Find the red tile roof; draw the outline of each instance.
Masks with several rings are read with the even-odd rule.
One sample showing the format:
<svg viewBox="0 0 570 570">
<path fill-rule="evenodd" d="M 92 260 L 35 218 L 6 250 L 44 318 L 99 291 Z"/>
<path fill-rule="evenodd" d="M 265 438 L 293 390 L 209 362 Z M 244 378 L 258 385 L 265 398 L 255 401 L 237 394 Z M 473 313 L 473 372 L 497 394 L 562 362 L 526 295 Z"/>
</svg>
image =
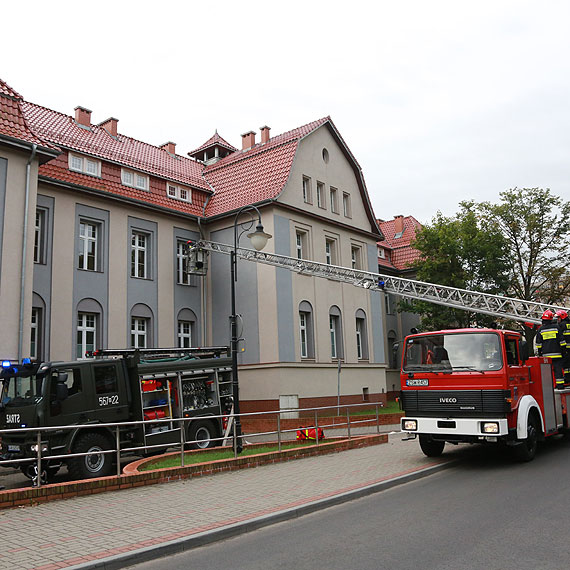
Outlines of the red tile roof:
<svg viewBox="0 0 570 570">
<path fill-rule="evenodd" d="M 325 117 L 276 136 L 245 151 L 238 151 L 217 133 L 191 154 L 215 145 L 225 147 L 231 153 L 214 164 L 206 166 L 199 161 L 177 155 L 172 155 L 163 148 L 157 147 L 120 134 L 112 136 L 100 125 L 80 126 L 71 116 L 25 101 L 4 83 L 0 82 L 0 98 L 9 112 L 3 112 L 0 131 L 19 139 L 39 141 L 39 136 L 64 150 L 86 154 L 101 160 L 101 178 L 68 170 L 68 151 L 55 160 L 39 167 L 41 176 L 86 188 L 114 194 L 197 216 L 214 216 L 233 211 L 245 205 L 277 199 L 286 185 L 300 140 L 325 124 L 352 163 L 371 223 L 372 231 L 379 235 L 362 174 L 359 166 L 329 117 Z M 148 192 L 121 185 L 121 165 L 150 175 L 150 187 Z M 167 197 L 165 179 L 193 188 L 193 204 L 187 203 Z M 207 202 L 207 211 L 202 210 Z"/>
<path fill-rule="evenodd" d="M 35 144 L 45 148 L 54 149 L 51 145 L 37 136 L 28 123 L 22 109 L 23 98 L 19 94 L 3 81 L 0 78 L 0 135 L 6 136 L 26 142 Z"/>
<path fill-rule="evenodd" d="M 256 144 L 250 149 L 233 153 L 205 169 L 204 175 L 216 192 L 208 204 L 206 211 L 206 216 L 212 216 L 236 209 L 248 204 L 253 204 L 277 197 L 286 184 L 299 141 L 303 137 L 310 133 L 330 119 L 327 117 L 271 138 L 268 142 Z"/>
<path fill-rule="evenodd" d="M 422 225 L 412 216 L 403 217 L 403 231 L 400 237 L 396 237 L 396 219 L 386 221 L 378 220 L 380 228 L 385 237 L 385 241 L 377 243 L 379 247 L 383 247 L 389 255 L 390 259 L 383 259 L 379 258 L 379 265 L 396 269 L 400 271 L 413 267 L 421 257 L 419 252 L 410 245 L 416 238 L 416 231 L 422 228 Z"/>
<path fill-rule="evenodd" d="M 24 102 L 23 107 L 25 114 L 36 133 L 57 145 L 96 157 L 118 163 L 131 168 L 210 192 L 209 188 L 201 176 L 203 166 L 190 158 L 170 154 L 166 150 L 120 134 L 116 137 L 111 136 L 102 126 L 94 125 L 87 127 L 79 126 L 72 117 L 35 104 Z"/>
</svg>

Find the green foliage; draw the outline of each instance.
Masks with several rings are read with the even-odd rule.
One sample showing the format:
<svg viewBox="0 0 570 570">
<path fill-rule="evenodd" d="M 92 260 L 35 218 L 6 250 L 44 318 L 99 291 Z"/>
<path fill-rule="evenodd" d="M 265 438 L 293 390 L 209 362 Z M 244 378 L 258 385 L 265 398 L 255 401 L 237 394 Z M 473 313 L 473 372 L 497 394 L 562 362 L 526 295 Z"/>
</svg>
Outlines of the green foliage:
<svg viewBox="0 0 570 570">
<path fill-rule="evenodd" d="M 494 294 L 504 294 L 509 285 L 507 243 L 499 229 L 480 213 L 474 201 L 461 202 L 459 213 L 452 217 L 445 217 L 439 211 L 431 225 L 426 225 L 418 234 L 414 246 L 420 251 L 422 259 L 417 274 L 419 280 L 470 290 L 477 290 Z M 422 314 L 422 330 L 428 330 L 465 327 L 475 324 L 486 326 L 490 325 L 494 318 L 483 315 L 478 315 L 421 301 L 411 302 L 402 302 L 399 309 Z"/>
<path fill-rule="evenodd" d="M 570 294 L 570 203 L 552 194 L 549 189 L 533 188 L 514 188 L 500 193 L 499 203 L 469 201 L 460 203 L 460 212 L 452 217 L 443 217 L 440 212 L 419 234 L 414 246 L 423 254 L 418 276 L 420 280 L 555 305 L 565 305 Z M 487 324 L 494 319 L 462 311 L 458 311 L 421 302 L 413 303 L 402 303 L 401 310 L 413 310 L 422 314 L 422 329 L 430 330 L 463 326 Z M 532 341 L 534 333 L 526 329 L 527 340 Z M 522 324 L 512 322 L 505 325 L 513 328 Z"/>
</svg>

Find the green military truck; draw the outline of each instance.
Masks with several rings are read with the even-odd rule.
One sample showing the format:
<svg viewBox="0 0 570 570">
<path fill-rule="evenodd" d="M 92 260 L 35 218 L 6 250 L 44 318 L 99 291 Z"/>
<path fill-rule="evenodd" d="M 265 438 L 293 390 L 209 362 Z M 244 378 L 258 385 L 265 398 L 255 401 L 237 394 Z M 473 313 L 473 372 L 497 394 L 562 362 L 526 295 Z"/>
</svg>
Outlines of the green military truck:
<svg viewBox="0 0 570 570">
<path fill-rule="evenodd" d="M 35 481 L 37 470 L 38 440 L 36 431 L 16 431 L 25 428 L 42 428 L 60 426 L 84 426 L 73 429 L 41 431 L 41 459 L 42 482 L 47 481 L 65 463 L 73 480 L 105 476 L 112 473 L 115 454 L 97 452 L 116 449 L 116 429 L 102 425 L 143 420 L 144 424 L 121 426 L 119 432 L 120 448 L 140 448 L 140 454 L 164 450 L 168 444 L 180 444 L 182 437 L 196 447 L 203 448 L 219 445 L 223 432 L 224 418 L 215 418 L 231 411 L 233 401 L 231 365 L 227 347 L 178 349 L 104 350 L 93 353 L 89 359 L 66 362 L 31 362 L 28 358 L 19 363 L 3 360 L 0 372 L 0 430 L 17 430 L 1 434 L 1 466 L 19 468 L 28 477 Z M 185 434 L 180 433 L 180 418 L 194 418 L 183 423 Z M 65 458 L 65 454 L 84 453 L 89 455 Z M 49 456 L 64 456 L 58 459 L 49 459 Z M 22 463 L 14 460 L 30 459 Z"/>
</svg>

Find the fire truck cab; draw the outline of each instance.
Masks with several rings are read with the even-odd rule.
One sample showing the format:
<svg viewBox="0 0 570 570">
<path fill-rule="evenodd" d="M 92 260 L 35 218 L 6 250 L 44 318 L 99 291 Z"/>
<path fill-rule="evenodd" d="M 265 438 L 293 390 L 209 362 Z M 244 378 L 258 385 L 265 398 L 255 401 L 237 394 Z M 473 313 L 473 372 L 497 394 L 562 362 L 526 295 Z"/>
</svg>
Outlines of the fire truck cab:
<svg viewBox="0 0 570 570">
<path fill-rule="evenodd" d="M 401 407 L 406 414 L 401 420 L 401 429 L 411 439 L 418 437 L 421 449 L 428 457 L 438 456 L 443 452 L 445 443 L 489 443 L 502 444 L 511 448 L 519 460 L 528 461 L 535 457 L 538 442 L 568 429 L 568 420 L 566 398 L 570 390 L 556 390 L 551 364 L 547 358 L 530 357 L 527 345 L 518 332 L 492 329 L 459 329 L 415 334 L 405 338 L 402 353 L 401 380 Z"/>
</svg>

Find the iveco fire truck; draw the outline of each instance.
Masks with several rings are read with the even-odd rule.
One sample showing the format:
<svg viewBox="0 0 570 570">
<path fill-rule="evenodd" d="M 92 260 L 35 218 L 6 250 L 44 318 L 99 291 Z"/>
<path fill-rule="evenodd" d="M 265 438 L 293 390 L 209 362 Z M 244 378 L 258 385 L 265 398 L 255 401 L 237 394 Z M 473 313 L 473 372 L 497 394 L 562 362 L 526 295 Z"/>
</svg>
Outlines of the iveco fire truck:
<svg viewBox="0 0 570 570">
<path fill-rule="evenodd" d="M 547 358 L 530 357 L 526 343 L 518 332 L 490 329 L 460 329 L 416 334 L 405 337 L 402 353 L 401 380 L 401 406 L 406 415 L 401 420 L 401 428 L 411 439 L 418 437 L 421 450 L 429 457 L 441 455 L 446 443 L 495 443 L 507 445 L 521 461 L 528 461 L 534 459 L 538 441 L 566 431 L 568 427 L 567 397 L 570 390 L 556 390 L 552 367 Z"/>
<path fill-rule="evenodd" d="M 223 432 L 222 419 L 214 417 L 229 413 L 232 407 L 231 359 L 227 347 L 183 349 L 104 350 L 96 352 L 93 358 L 68 362 L 3 362 L 0 371 L 0 430 L 13 430 L 2 435 L 2 465 L 20 468 L 25 475 L 33 479 L 37 476 L 36 458 L 38 453 L 37 433 L 23 428 L 42 428 L 54 426 L 83 426 L 73 429 L 41 431 L 42 461 L 42 479 L 50 478 L 65 462 L 74 480 L 110 475 L 114 454 L 97 453 L 116 448 L 116 433 L 113 428 L 100 425 L 136 421 L 142 423 L 120 427 L 120 448 L 140 448 L 140 452 L 163 450 L 169 445 L 182 442 L 179 418 L 195 418 L 184 422 L 185 441 L 195 442 L 194 447 L 206 448 L 217 444 Z M 88 455 L 52 460 L 49 456 L 64 456 L 71 453 L 88 453 Z"/>
</svg>

